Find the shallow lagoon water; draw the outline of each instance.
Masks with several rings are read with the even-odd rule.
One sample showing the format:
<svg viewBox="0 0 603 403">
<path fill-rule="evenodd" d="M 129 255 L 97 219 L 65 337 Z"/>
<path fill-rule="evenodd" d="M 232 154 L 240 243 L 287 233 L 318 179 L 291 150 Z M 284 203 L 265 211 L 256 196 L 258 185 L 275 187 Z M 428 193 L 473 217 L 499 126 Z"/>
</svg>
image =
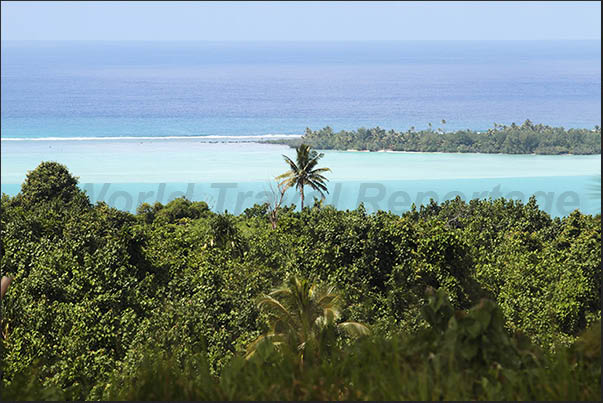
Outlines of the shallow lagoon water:
<svg viewBox="0 0 603 403">
<path fill-rule="evenodd" d="M 294 150 L 284 146 L 241 141 L 224 143 L 185 139 L 137 140 L 2 141 L 1 191 L 13 195 L 17 193 L 27 171 L 35 168 L 43 160 L 53 160 L 66 164 L 72 173 L 79 177 L 81 187 L 87 191 L 93 202 L 102 200 L 117 208 L 132 211 L 142 202 L 166 202 L 176 197 L 185 196 L 190 199 L 207 201 L 213 210 L 238 214 L 254 204 L 270 200 L 272 178 L 286 170 L 281 154 L 293 156 Z M 363 202 L 368 212 L 380 209 L 400 213 L 409 209 L 412 204 L 427 204 L 431 198 L 439 202 L 459 196 L 464 199 L 505 197 L 525 200 L 535 193 L 540 207 L 553 216 L 564 216 L 576 208 L 591 214 L 600 212 L 600 198 L 592 198 L 592 187 L 598 182 L 600 187 L 600 155 L 588 156 L 563 155 L 559 156 L 481 154 L 366 152 L 325 151 L 322 165 L 331 168 L 329 188 L 330 192 L 325 201 L 340 209 L 353 209 Z M 299 196 L 290 190 L 285 202 L 299 204 Z M 306 199 L 310 204 L 315 195 L 307 188 Z"/>
</svg>

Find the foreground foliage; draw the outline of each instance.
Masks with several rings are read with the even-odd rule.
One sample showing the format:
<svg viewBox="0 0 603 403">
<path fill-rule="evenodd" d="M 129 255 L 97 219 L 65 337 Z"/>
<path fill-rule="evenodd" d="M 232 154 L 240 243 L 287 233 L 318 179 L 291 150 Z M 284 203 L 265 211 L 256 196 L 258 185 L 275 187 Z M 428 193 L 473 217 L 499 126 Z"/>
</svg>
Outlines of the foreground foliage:
<svg viewBox="0 0 603 403">
<path fill-rule="evenodd" d="M 368 215 L 362 207 L 349 212 L 318 204 L 297 213 L 291 207 L 280 209 L 277 228 L 272 227 L 267 206 L 256 206 L 239 216 L 212 213 L 205 203 L 177 199 L 165 205 L 141 206 L 136 216 L 102 204 L 92 205 L 58 164 L 51 163 L 28 175 L 28 184 L 17 197 L 1 196 L 1 273 L 15 278 L 2 302 L 2 396 L 6 399 L 378 399 L 530 399 L 596 399 L 600 397 L 601 218 L 575 212 L 562 219 L 552 219 L 531 200 L 526 204 L 511 200 L 456 200 L 424 206 L 399 216 L 384 211 Z M 256 354 L 246 360 L 244 355 L 257 337 L 284 329 L 257 303 L 287 279 L 296 278 L 338 287 L 336 323 L 357 322 L 367 325 L 372 333 L 356 340 L 334 331 L 319 332 L 317 354 L 299 354 L 299 343 L 258 343 Z M 47 186 L 47 174 L 66 183 L 61 189 Z"/>
<path fill-rule="evenodd" d="M 509 126 L 495 124 L 494 128 L 481 132 L 469 130 L 460 130 L 448 132 L 440 128 L 436 130 L 430 129 L 417 131 L 413 128 L 405 132 L 387 131 L 378 127 L 369 129 L 361 128 L 355 131 L 343 131 L 335 132 L 329 127 L 314 131 L 308 129 L 300 139 L 288 140 L 271 140 L 266 142 L 296 146 L 303 142 L 317 149 L 330 150 L 362 150 L 377 151 L 381 150 L 427 152 L 497 153 L 516 154 L 601 154 L 601 130 L 597 125 L 593 130 L 585 129 L 567 129 L 536 124 L 527 120 L 519 126 L 514 123 Z"/>
<path fill-rule="evenodd" d="M 305 279 L 292 277 L 288 283 L 259 298 L 257 306 L 268 317 L 269 325 L 269 330 L 266 334 L 259 337 L 249 345 L 246 358 L 251 358 L 264 343 L 269 343 L 278 349 L 287 346 L 300 353 L 300 362 L 303 366 L 304 357 L 308 352 L 320 355 L 325 345 L 324 340 L 331 334 L 338 331 L 353 336 L 367 335 L 371 332 L 365 325 L 357 322 L 345 322 L 337 323 L 341 315 L 341 300 L 334 287 L 311 283 Z"/>
</svg>

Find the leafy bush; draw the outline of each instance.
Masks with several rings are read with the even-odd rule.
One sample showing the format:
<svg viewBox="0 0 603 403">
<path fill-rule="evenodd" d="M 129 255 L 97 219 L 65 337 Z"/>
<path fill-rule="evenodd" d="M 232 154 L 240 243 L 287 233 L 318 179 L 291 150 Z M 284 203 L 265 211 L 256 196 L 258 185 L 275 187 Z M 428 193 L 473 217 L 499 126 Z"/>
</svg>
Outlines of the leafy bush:
<svg viewBox="0 0 603 403">
<path fill-rule="evenodd" d="M 21 194 L 25 202 L 30 203 L 47 201 L 58 199 L 64 202 L 68 202 L 77 194 L 81 192 L 77 187 L 77 178 L 72 176 L 65 165 L 54 162 L 42 162 L 37 168 L 27 174 L 21 189 Z"/>
<path fill-rule="evenodd" d="M 582 400 L 598 399 L 600 393 L 600 323 L 590 329 L 570 348 L 548 356 L 525 339 L 509 337 L 504 328 L 501 312 L 492 301 L 484 300 L 466 312 L 453 310 L 444 291 L 431 292 L 421 312 L 430 325 L 414 336 L 395 335 L 389 338 L 377 335 L 359 340 L 353 344 L 332 348 L 331 354 L 321 354 L 317 360 L 300 365 L 300 356 L 296 349 L 281 348 L 277 351 L 271 343 L 261 344 L 255 355 L 248 361 L 238 356 L 229 361 L 219 376 L 211 375 L 205 353 L 187 354 L 181 362 L 172 353 L 149 348 L 145 350 L 140 360 L 127 371 L 115 371 L 102 396 L 107 400 L 377 400 Z"/>
</svg>

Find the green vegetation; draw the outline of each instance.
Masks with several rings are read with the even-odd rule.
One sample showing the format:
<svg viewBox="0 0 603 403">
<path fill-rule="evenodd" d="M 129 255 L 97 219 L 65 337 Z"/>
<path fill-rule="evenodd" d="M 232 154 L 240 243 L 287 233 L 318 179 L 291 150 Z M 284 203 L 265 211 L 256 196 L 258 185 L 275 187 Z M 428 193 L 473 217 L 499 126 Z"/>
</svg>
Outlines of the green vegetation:
<svg viewBox="0 0 603 403">
<path fill-rule="evenodd" d="M 400 216 L 382 211 L 368 215 L 362 206 L 349 212 L 317 203 L 298 212 L 291 205 L 278 209 L 278 225 L 272 225 L 271 205 L 256 205 L 239 216 L 213 213 L 205 203 L 176 199 L 165 205 L 142 205 L 135 216 L 100 203 L 92 206 L 63 165 L 46 162 L 29 174 L 19 196 L 3 196 L 0 205 L 2 274 L 14 278 L 2 302 L 2 399 L 217 400 L 281 399 L 342 400 L 598 400 L 601 394 L 600 327 L 601 303 L 601 215 L 591 216 L 575 211 L 567 217 L 554 219 L 539 209 L 534 198 L 525 204 L 511 200 L 455 200 L 419 207 Z M 66 186 L 52 185 L 58 179 Z"/>
<path fill-rule="evenodd" d="M 329 172 L 330 168 L 316 168 L 318 161 L 325 155 L 322 153 L 318 153 L 305 144 L 296 147 L 296 162 L 283 154 L 285 160 L 290 167 L 290 170 L 279 176 L 276 179 L 281 181 L 278 186 L 286 189 L 290 187 L 296 187 L 299 191 L 301 195 L 301 207 L 303 210 L 304 204 L 304 186 L 308 186 L 317 191 L 324 198 L 324 192 L 328 192 L 325 182 L 329 180 L 323 176 L 322 173 Z"/>
<path fill-rule="evenodd" d="M 522 125 L 518 126 L 513 123 L 509 126 L 495 124 L 493 128 L 483 132 L 468 130 L 462 130 L 447 132 L 441 129 L 434 130 L 431 126 L 426 130 L 416 131 L 412 128 L 405 132 L 387 131 L 378 127 L 370 129 L 361 128 L 355 131 L 342 131 L 334 132 L 329 126 L 317 131 L 307 130 L 300 139 L 288 140 L 271 140 L 266 142 L 296 146 L 302 142 L 317 149 L 330 150 L 362 150 L 377 151 L 381 150 L 427 152 L 495 153 L 516 154 L 601 154 L 601 129 L 597 125 L 593 130 L 556 128 L 540 124 L 535 125 L 527 119 Z"/>
<path fill-rule="evenodd" d="M 259 299 L 258 308 L 269 317 L 269 332 L 261 336 L 249 345 L 246 357 L 249 358 L 267 342 L 278 348 L 285 345 L 302 352 L 300 359 L 302 364 L 304 357 L 303 351 L 309 350 L 320 355 L 321 348 L 325 345 L 324 341 L 330 332 L 339 331 L 355 336 L 365 335 L 369 333 L 369 329 L 364 325 L 357 322 L 344 322 L 336 324 L 340 316 L 340 297 L 335 291 L 333 286 L 328 287 L 310 283 L 308 280 L 292 277 L 287 285 L 277 288 L 268 295 L 264 295 Z"/>
</svg>

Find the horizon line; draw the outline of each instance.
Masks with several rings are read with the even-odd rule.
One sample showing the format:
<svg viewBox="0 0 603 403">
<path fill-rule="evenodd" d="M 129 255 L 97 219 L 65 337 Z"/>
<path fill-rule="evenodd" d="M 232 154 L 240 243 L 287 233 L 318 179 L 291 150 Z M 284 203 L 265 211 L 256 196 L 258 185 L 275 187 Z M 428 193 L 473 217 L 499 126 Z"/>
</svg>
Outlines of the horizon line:
<svg viewBox="0 0 603 403">
<path fill-rule="evenodd" d="M 414 42 L 459 41 L 484 42 L 489 41 L 523 42 L 536 41 L 601 41 L 601 38 L 557 38 L 535 39 L 502 39 L 497 39 L 330 39 L 326 40 L 286 39 L 2 39 L 0 42 L 309 42 L 317 43 L 330 42 Z"/>
</svg>

